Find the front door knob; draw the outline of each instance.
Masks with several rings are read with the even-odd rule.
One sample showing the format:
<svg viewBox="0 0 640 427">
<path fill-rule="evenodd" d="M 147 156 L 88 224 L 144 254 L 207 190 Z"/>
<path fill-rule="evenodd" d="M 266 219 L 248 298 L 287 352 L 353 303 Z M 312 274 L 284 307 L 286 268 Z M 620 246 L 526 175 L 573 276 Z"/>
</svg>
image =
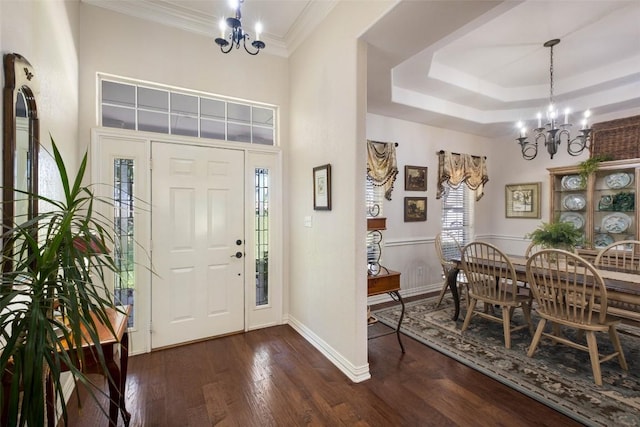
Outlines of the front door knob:
<svg viewBox="0 0 640 427">
<path fill-rule="evenodd" d="M 238 258 L 242 258 L 243 254 L 244 253 L 237 251 L 239 252 L 234 253 L 236 254 L 231 256 L 232 257 L 234 257 L 240 259 Z"/>
</svg>

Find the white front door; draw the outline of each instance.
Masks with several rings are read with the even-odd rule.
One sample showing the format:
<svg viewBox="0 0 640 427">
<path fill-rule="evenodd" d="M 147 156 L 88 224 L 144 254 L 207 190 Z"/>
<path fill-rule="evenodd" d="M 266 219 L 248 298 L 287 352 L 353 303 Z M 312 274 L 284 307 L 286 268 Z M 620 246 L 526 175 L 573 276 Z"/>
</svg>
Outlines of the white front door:
<svg viewBox="0 0 640 427">
<path fill-rule="evenodd" d="M 152 280 L 152 349 L 244 330 L 244 211 L 243 207 L 244 181 L 244 152 L 239 150 L 173 144 L 152 141 L 152 258 L 154 273 Z"/>
</svg>

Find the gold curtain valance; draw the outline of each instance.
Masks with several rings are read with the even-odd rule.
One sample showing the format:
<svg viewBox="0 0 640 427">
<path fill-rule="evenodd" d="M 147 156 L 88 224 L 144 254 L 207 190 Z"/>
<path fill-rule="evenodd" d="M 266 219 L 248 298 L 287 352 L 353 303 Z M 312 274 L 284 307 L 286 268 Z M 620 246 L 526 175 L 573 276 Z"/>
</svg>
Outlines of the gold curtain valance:
<svg viewBox="0 0 640 427">
<path fill-rule="evenodd" d="M 391 194 L 393 190 L 393 186 L 398 173 L 395 149 L 395 143 L 389 143 L 367 140 L 367 176 L 375 186 L 382 186 L 385 191 L 385 198 L 391 201 Z"/>
<path fill-rule="evenodd" d="M 455 188 L 464 183 L 472 190 L 475 191 L 475 198 L 477 202 L 484 194 L 483 190 L 484 184 L 489 181 L 486 165 L 486 157 L 473 156 L 468 154 L 461 154 L 441 151 L 438 152 L 439 158 L 437 192 L 436 199 L 440 199 L 445 191 L 443 185 L 445 183 Z"/>
</svg>

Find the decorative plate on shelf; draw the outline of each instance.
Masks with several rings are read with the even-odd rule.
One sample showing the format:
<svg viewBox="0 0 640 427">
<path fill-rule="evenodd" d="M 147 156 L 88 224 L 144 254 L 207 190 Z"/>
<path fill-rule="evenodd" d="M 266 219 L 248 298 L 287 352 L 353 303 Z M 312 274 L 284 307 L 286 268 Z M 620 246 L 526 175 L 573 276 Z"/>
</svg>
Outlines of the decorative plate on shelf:
<svg viewBox="0 0 640 427">
<path fill-rule="evenodd" d="M 579 230 L 583 228 L 584 226 L 584 218 L 581 214 L 572 212 L 566 212 L 561 214 L 560 218 L 560 222 L 567 222 L 573 224 L 575 228 Z"/>
<path fill-rule="evenodd" d="M 613 210 L 614 210 L 613 200 L 613 196 L 611 195 L 602 195 L 600 199 L 598 206 L 598 210 L 602 211 Z"/>
<path fill-rule="evenodd" d="M 577 194 L 571 194 L 563 197 L 562 205 L 568 210 L 575 211 L 585 209 L 586 201 L 583 195 Z"/>
<path fill-rule="evenodd" d="M 632 183 L 634 178 L 632 174 L 624 172 L 615 173 L 605 176 L 605 184 L 608 188 L 615 189 L 619 189 L 624 188 L 628 186 Z"/>
<path fill-rule="evenodd" d="M 603 248 L 607 246 L 615 241 L 613 237 L 607 234 L 598 234 L 594 236 L 594 247 L 598 249 Z"/>
<path fill-rule="evenodd" d="M 603 230 L 609 233 L 624 233 L 629 227 L 631 223 L 631 219 L 628 215 L 621 213 L 617 213 L 610 214 L 604 217 L 602 221 L 602 230 Z"/>
<path fill-rule="evenodd" d="M 567 175 L 562 178 L 561 183 L 562 188 L 566 190 L 577 190 L 582 188 L 582 178 L 578 175 Z"/>
</svg>

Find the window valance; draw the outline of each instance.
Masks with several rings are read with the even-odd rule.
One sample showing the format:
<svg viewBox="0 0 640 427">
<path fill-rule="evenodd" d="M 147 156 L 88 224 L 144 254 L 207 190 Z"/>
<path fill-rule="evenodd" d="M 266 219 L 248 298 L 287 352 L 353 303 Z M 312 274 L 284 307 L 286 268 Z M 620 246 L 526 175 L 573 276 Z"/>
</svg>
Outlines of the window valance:
<svg viewBox="0 0 640 427">
<path fill-rule="evenodd" d="M 385 198 L 391 201 L 391 194 L 393 190 L 393 186 L 398 173 L 395 148 L 396 144 L 367 140 L 367 178 L 376 186 L 382 186 L 385 191 Z"/>
<path fill-rule="evenodd" d="M 467 154 L 463 154 L 441 151 L 437 153 L 439 157 L 438 178 L 436 199 L 440 199 L 445 191 L 443 184 L 446 183 L 452 187 L 456 188 L 463 183 L 475 192 L 475 200 L 478 201 L 484 195 L 483 188 L 485 183 L 489 181 L 486 165 L 486 157 L 474 156 Z"/>
</svg>

